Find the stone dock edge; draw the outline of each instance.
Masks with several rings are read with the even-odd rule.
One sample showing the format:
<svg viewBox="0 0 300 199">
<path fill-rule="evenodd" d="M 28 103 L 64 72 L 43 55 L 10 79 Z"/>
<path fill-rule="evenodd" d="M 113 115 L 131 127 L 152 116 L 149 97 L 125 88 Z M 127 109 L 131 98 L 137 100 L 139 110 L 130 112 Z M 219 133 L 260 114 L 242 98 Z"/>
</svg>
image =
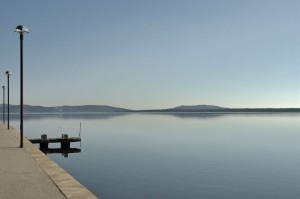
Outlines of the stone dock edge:
<svg viewBox="0 0 300 199">
<path fill-rule="evenodd" d="M 48 157 L 42 152 L 33 144 L 25 137 L 23 139 L 23 146 L 26 151 L 30 154 L 37 163 L 50 178 L 59 189 L 64 195 L 67 199 L 96 199 L 97 197 L 81 184 L 62 168 L 51 159 Z M 16 129 L 10 127 L 13 131 L 15 135 L 19 140 L 20 138 L 19 132 L 15 130 Z"/>
</svg>

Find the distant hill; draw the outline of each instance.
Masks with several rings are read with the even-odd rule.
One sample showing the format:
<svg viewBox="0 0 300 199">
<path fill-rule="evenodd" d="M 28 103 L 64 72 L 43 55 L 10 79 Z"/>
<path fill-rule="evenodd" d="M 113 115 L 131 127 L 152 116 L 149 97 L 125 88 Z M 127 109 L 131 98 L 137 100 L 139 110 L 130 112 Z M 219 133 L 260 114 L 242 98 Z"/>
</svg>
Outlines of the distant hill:
<svg viewBox="0 0 300 199">
<path fill-rule="evenodd" d="M 213 110 L 220 109 L 224 109 L 226 108 L 212 105 L 192 105 L 188 106 L 186 105 L 183 105 L 173 108 L 175 110 Z"/>
<path fill-rule="evenodd" d="M 83 106 L 63 106 L 55 107 L 55 112 L 127 112 L 132 111 L 128 109 L 115 107 L 103 105 L 85 105 Z"/>
<path fill-rule="evenodd" d="M 73 106 L 60 106 L 50 107 L 38 106 L 24 105 L 24 112 L 27 113 L 63 113 L 74 112 L 72 113 L 81 112 L 81 113 L 88 112 L 131 112 L 132 110 L 121 108 L 103 105 L 93 105 Z M 10 105 L 10 112 L 12 113 L 16 113 L 20 111 L 20 106 L 18 105 Z M 0 110 L 2 113 L 2 106 L 1 104 Z M 6 110 L 7 112 L 7 108 L 6 106 Z"/>
<path fill-rule="evenodd" d="M 142 110 L 137 112 L 171 112 L 169 113 L 178 112 L 218 112 L 229 111 L 232 109 L 223 107 L 212 105 L 207 105 L 203 104 L 205 105 L 183 105 L 172 108 L 165 109 L 147 110 Z"/>
<path fill-rule="evenodd" d="M 161 113 L 186 113 L 190 112 L 209 113 L 291 113 L 295 112 L 299 113 L 300 112 L 300 108 L 229 108 L 212 105 L 189 105 L 191 106 L 186 105 L 182 105 L 177 107 L 166 109 L 155 109 L 135 111 L 138 112 Z"/>
</svg>

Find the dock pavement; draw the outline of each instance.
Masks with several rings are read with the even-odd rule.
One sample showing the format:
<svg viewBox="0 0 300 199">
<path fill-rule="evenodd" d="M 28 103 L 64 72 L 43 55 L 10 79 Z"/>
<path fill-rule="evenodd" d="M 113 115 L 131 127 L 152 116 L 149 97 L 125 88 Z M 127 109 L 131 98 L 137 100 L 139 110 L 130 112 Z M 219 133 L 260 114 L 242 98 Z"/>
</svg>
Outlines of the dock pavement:
<svg viewBox="0 0 300 199">
<path fill-rule="evenodd" d="M 12 126 L 8 131 L 6 124 L 0 124 L 0 199 L 67 199 L 93 199 L 98 198 L 88 190 L 70 175 L 38 149 L 37 147 L 30 143 L 28 139 L 24 137 L 24 148 L 19 147 L 20 143 L 19 134 Z"/>
</svg>

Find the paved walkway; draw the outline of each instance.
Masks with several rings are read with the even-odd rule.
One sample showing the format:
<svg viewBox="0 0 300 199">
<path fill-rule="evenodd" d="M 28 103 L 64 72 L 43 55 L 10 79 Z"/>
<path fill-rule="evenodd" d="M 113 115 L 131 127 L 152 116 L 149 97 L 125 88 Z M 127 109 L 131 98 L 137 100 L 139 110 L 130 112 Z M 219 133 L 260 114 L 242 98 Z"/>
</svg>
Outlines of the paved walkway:
<svg viewBox="0 0 300 199">
<path fill-rule="evenodd" d="M 24 148 L 19 148 L 19 133 L 11 127 L 10 130 L 7 130 L 7 125 L 0 124 L 0 198 L 3 199 L 51 199 L 80 198 L 97 198 L 55 163 L 41 152 L 33 145 L 28 140 L 24 138 Z"/>
</svg>

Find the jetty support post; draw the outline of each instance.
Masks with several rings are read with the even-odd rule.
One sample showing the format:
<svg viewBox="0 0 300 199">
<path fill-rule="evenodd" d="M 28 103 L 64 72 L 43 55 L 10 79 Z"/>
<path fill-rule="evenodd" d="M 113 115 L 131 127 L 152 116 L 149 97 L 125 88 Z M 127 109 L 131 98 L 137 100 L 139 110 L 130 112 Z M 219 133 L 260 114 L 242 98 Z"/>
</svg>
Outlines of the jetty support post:
<svg viewBox="0 0 300 199">
<path fill-rule="evenodd" d="M 40 148 L 45 149 L 49 148 L 48 147 L 49 142 L 47 140 L 47 134 L 43 134 L 42 133 L 41 138 L 44 142 L 40 142 Z"/>
<path fill-rule="evenodd" d="M 70 142 L 66 141 L 64 142 L 62 139 L 61 144 L 61 148 L 70 148 Z M 68 134 L 62 134 L 62 138 L 64 139 L 68 139 Z"/>
</svg>

